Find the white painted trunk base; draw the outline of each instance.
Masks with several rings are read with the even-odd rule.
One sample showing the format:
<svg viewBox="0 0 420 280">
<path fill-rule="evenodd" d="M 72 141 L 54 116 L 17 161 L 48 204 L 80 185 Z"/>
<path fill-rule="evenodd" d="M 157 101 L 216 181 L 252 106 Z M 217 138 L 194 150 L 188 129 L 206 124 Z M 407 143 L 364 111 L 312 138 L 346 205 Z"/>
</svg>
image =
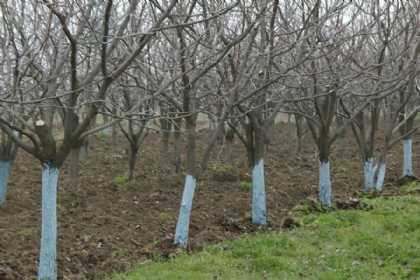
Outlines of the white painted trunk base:
<svg viewBox="0 0 420 280">
<path fill-rule="evenodd" d="M 252 223 L 259 225 L 266 225 L 267 223 L 266 195 L 265 190 L 264 160 L 260 160 L 253 168 L 252 177 Z"/>
<path fill-rule="evenodd" d="M 191 175 L 187 175 L 186 178 L 181 204 L 178 221 L 176 227 L 174 242 L 177 245 L 181 247 L 186 248 L 188 243 L 188 239 L 190 219 L 194 194 L 196 186 L 196 179 Z"/>
<path fill-rule="evenodd" d="M 332 201 L 331 197 L 332 193 L 332 188 L 330 170 L 330 165 L 329 161 L 325 162 L 320 162 L 319 173 L 319 197 L 321 205 L 328 208 L 332 206 Z"/>
</svg>

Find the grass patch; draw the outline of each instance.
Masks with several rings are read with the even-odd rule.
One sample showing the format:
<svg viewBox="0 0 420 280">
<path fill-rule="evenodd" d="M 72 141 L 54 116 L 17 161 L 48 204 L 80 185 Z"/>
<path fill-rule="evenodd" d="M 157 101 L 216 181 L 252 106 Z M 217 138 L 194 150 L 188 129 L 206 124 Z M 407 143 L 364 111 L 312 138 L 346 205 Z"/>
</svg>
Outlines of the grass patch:
<svg viewBox="0 0 420 280">
<path fill-rule="evenodd" d="M 240 184 L 240 190 L 246 192 L 250 192 L 252 189 L 252 182 L 246 181 L 241 181 Z"/>
<path fill-rule="evenodd" d="M 404 193 L 409 194 L 420 193 L 420 185 L 418 181 L 412 181 L 408 183 L 401 187 L 401 192 Z"/>
<path fill-rule="evenodd" d="M 159 219 L 162 223 L 163 222 L 167 221 L 170 217 L 170 215 L 168 213 L 162 212 L 160 213 L 159 214 Z"/>
<path fill-rule="evenodd" d="M 115 275 L 109 279 L 115 280 L 172 279 L 242 279 L 246 280 L 263 279 L 363 279 L 420 279 L 420 197 L 408 195 L 399 197 L 363 199 L 371 207 L 371 211 L 357 210 L 309 213 L 301 217 L 302 227 L 282 233 L 258 234 L 207 247 L 201 252 L 191 255 L 183 253 L 167 261 L 141 265 L 132 273 Z"/>
<path fill-rule="evenodd" d="M 114 179 L 114 183 L 119 186 L 125 185 L 128 181 L 128 177 L 123 175 L 119 176 L 116 176 Z"/>
</svg>

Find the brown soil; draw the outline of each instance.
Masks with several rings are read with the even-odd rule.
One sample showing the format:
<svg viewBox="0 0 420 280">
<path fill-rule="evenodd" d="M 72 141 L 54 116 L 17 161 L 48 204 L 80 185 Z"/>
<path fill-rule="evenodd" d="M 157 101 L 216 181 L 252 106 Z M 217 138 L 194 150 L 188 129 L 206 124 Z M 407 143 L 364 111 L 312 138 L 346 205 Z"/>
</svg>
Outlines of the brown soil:
<svg viewBox="0 0 420 280">
<path fill-rule="evenodd" d="M 151 135 L 146 140 L 140 153 L 134 182 L 118 185 L 114 183 L 114 177 L 126 174 L 127 157 L 124 151 L 125 145 L 122 138 L 120 147 L 112 149 L 107 141 L 96 140 L 95 148 L 82 163 L 79 186 L 73 186 L 68 166 L 63 167 L 60 180 L 58 216 L 59 220 L 58 261 L 59 279 L 100 279 L 113 272 L 124 271 L 138 264 L 157 257 L 166 257 L 177 252 L 171 244 L 183 187 L 183 176 L 175 174 L 171 154 L 161 156 L 159 135 Z M 226 172 L 225 151 L 222 145 L 217 147 L 209 171 L 200 179 L 194 202 L 190 230 L 190 249 L 198 249 L 204 245 L 259 230 L 280 230 L 284 222 L 288 224 L 287 211 L 308 197 L 317 197 L 317 155 L 311 139 L 307 140 L 300 155 L 296 155 L 294 141 L 287 141 L 285 126 L 279 126 L 265 162 L 268 203 L 269 227 L 258 228 L 250 224 L 250 192 L 240 188 L 240 181 L 249 178 L 243 146 L 238 142 L 234 148 L 236 168 Z M 7 201 L 0 209 L 0 280 L 35 279 L 40 235 L 40 215 L 41 187 L 40 164 L 25 152 L 19 152 L 10 180 Z M 362 181 L 359 154 L 349 135 L 336 144 L 331 159 L 335 200 L 347 201 L 358 196 Z M 388 193 L 397 191 L 393 186 L 401 173 L 401 146 L 390 153 L 386 189 Z M 203 147 L 209 137 L 203 131 L 199 137 L 199 147 Z M 415 138 L 414 151 L 420 146 Z M 419 155 L 415 154 L 414 161 L 419 162 Z"/>
</svg>

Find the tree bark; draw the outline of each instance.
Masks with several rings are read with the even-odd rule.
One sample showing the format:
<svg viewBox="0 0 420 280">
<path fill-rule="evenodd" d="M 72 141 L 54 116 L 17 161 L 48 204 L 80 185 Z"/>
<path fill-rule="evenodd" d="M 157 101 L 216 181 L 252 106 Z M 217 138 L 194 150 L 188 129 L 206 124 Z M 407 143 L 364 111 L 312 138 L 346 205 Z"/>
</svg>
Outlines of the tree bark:
<svg viewBox="0 0 420 280">
<path fill-rule="evenodd" d="M 59 173 L 59 168 L 50 165 L 44 164 L 42 171 L 42 223 L 41 238 L 40 253 L 38 273 L 38 280 L 57 280 L 57 265 L 56 261 L 57 251 L 56 245 L 57 239 L 57 192 Z"/>
<path fill-rule="evenodd" d="M 128 180 L 130 181 L 134 178 L 136 162 L 137 160 L 138 150 L 140 149 L 134 145 L 130 145 L 129 157 L 128 164 Z"/>
<path fill-rule="evenodd" d="M 330 208 L 332 205 L 332 188 L 330 170 L 330 165 L 329 161 L 324 159 L 324 161 L 320 161 L 319 174 L 319 199 L 322 206 L 325 207 Z"/>
<path fill-rule="evenodd" d="M 381 160 L 378 165 L 377 170 L 376 180 L 375 185 L 375 191 L 377 192 L 381 192 L 383 189 L 386 172 L 386 162 L 385 160 Z"/>
<path fill-rule="evenodd" d="M 7 192 L 7 188 L 8 180 L 11 170 L 12 165 L 12 161 L 10 160 L 1 160 L 0 163 L 0 205 L 4 203 L 6 199 Z"/>
<path fill-rule="evenodd" d="M 295 117 L 296 130 L 297 146 L 297 154 L 301 154 L 300 153 L 302 149 L 303 128 L 303 123 L 302 125 L 303 119 L 302 117 L 296 114 L 294 115 Z"/>
<path fill-rule="evenodd" d="M 403 176 L 406 177 L 411 177 L 413 176 L 412 161 L 412 141 L 411 137 L 406 137 L 408 138 L 403 139 Z"/>
<path fill-rule="evenodd" d="M 254 141 L 255 145 L 254 152 L 254 160 L 252 174 L 252 223 L 259 225 L 267 225 L 267 217 L 266 198 L 265 185 L 264 162 L 265 136 L 264 128 L 257 125 L 259 124 L 254 124 L 254 135 L 255 139 Z"/>
<path fill-rule="evenodd" d="M 227 162 L 228 160 L 229 164 L 234 165 L 233 146 L 234 146 L 235 138 L 234 131 L 231 129 L 229 129 L 226 134 L 226 146 Z"/>
<path fill-rule="evenodd" d="M 174 157 L 175 165 L 175 172 L 180 174 L 182 161 L 181 159 L 182 143 L 181 131 L 182 119 L 178 118 L 177 118 L 175 122 L 174 135 L 175 140 L 174 149 L 174 153 L 175 159 Z"/>
<path fill-rule="evenodd" d="M 374 178 L 375 172 L 373 162 L 373 158 L 367 158 L 364 163 L 364 192 L 372 192 L 374 189 Z"/>
<path fill-rule="evenodd" d="M 187 247 L 188 240 L 190 219 L 194 194 L 196 186 L 196 163 L 195 159 L 196 147 L 196 123 L 193 115 L 186 118 L 187 146 L 187 159 L 186 166 L 187 172 L 180 210 L 175 234 L 174 243 L 179 246 L 184 248 Z"/>
<path fill-rule="evenodd" d="M 195 177 L 191 175 L 187 175 L 185 180 L 185 184 L 183 193 L 179 216 L 176 227 L 176 231 L 174 241 L 175 244 L 181 247 L 186 248 L 188 243 L 189 230 L 190 218 L 192 209 L 192 205 L 194 194 L 196 187 L 196 181 Z"/>
</svg>

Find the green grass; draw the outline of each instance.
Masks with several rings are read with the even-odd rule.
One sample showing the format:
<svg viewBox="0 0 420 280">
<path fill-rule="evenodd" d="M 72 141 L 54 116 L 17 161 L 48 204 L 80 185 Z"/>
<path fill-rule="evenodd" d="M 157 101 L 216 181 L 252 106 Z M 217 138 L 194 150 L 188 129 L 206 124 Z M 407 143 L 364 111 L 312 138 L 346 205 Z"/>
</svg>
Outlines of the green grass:
<svg viewBox="0 0 420 280">
<path fill-rule="evenodd" d="M 271 279 L 319 279 L 323 280 L 344 279 L 420 279 L 420 197 L 407 195 L 402 197 L 366 199 L 362 200 L 371 206 L 370 211 L 355 210 L 305 214 L 299 217 L 302 227 L 281 233 L 259 234 L 244 237 L 217 245 L 209 246 L 201 252 L 191 255 L 183 253 L 165 262 L 157 262 L 141 265 L 133 273 L 114 275 L 111 280 L 176 279 L 195 279 L 199 280 L 230 279 L 258 280 Z"/>
<path fill-rule="evenodd" d="M 250 192 L 252 189 L 252 182 L 245 181 L 241 181 L 240 183 L 240 187 L 241 191 L 248 192 Z"/>
<path fill-rule="evenodd" d="M 128 181 L 128 177 L 123 175 L 119 176 L 116 176 L 114 179 L 114 183 L 119 186 L 125 185 Z"/>
<path fill-rule="evenodd" d="M 413 181 L 404 185 L 401 189 L 402 192 L 407 194 L 411 194 L 420 193 L 420 186 L 419 182 L 415 181 Z"/>
</svg>

